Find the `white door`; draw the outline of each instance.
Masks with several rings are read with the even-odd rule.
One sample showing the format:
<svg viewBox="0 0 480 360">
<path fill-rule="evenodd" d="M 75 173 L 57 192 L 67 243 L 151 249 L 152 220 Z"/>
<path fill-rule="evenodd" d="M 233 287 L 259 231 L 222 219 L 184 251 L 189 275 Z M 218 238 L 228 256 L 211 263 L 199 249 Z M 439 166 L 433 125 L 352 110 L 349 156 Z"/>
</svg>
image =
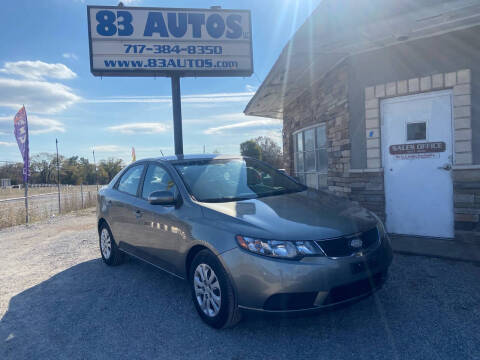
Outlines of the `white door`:
<svg viewBox="0 0 480 360">
<path fill-rule="evenodd" d="M 439 91 L 430 93 L 386 99 L 381 102 L 381 127 L 386 206 L 386 225 L 389 233 L 450 238 L 454 237 L 453 186 L 451 177 L 452 155 L 452 96 L 450 91 Z"/>
</svg>

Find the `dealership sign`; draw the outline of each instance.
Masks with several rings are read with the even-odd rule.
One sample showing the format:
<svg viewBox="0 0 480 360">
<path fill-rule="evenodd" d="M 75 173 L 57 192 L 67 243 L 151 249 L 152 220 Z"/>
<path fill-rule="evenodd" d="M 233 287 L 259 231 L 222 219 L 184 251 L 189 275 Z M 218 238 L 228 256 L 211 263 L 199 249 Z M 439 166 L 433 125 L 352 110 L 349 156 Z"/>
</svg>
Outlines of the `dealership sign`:
<svg viewBox="0 0 480 360">
<path fill-rule="evenodd" d="M 253 72 L 250 11 L 244 10 L 204 9 L 185 9 L 99 6 L 87 6 L 91 72 L 97 76 L 171 76 L 175 74 L 182 76 L 250 76 Z"/>
</svg>

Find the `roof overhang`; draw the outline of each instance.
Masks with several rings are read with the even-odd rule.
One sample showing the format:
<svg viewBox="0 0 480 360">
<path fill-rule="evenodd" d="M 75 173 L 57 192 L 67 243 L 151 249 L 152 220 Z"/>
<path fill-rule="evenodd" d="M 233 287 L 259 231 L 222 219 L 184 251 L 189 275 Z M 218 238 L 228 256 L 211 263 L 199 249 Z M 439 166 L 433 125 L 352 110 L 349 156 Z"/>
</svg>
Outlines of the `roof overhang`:
<svg viewBox="0 0 480 360">
<path fill-rule="evenodd" d="M 480 24 L 480 5 L 479 0 L 324 0 L 289 41 L 264 81 L 244 110 L 245 115 L 283 119 L 284 108 L 315 82 L 319 80 L 345 59 L 352 55 L 422 38 L 430 37 Z"/>
</svg>

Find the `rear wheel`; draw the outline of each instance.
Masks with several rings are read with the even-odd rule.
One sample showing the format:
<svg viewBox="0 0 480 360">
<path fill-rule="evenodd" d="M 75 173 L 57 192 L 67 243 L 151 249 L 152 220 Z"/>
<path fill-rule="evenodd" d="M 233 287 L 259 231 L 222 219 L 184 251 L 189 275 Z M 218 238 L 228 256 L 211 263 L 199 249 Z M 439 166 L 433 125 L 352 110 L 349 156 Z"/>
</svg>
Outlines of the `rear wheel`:
<svg viewBox="0 0 480 360">
<path fill-rule="evenodd" d="M 190 268 L 190 272 L 189 276 L 191 287 L 193 301 L 198 312 L 203 321 L 214 328 L 224 328 L 234 326 L 241 318 L 241 313 L 237 305 L 236 299 L 232 285 L 225 270 L 214 254 L 207 250 L 201 250 L 195 257 Z"/>
<path fill-rule="evenodd" d="M 118 265 L 122 263 L 124 259 L 124 253 L 119 250 L 114 240 L 113 236 L 109 227 L 104 221 L 100 226 L 99 231 L 99 243 L 101 255 L 103 260 L 107 265 L 114 266 Z"/>
</svg>

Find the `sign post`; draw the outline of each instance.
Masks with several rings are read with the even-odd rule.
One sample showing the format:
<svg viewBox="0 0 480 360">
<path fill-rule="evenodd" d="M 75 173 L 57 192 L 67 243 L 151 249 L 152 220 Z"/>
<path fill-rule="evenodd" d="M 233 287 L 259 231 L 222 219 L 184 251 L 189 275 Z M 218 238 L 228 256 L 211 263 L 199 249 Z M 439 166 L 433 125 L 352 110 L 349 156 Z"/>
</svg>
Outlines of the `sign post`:
<svg viewBox="0 0 480 360">
<path fill-rule="evenodd" d="M 87 6 L 87 10 L 91 72 L 95 76 L 152 77 L 171 77 L 175 151 L 176 155 L 183 155 L 183 146 L 180 83 L 180 77 L 221 77 L 236 76 L 247 77 L 253 73 L 253 65 L 251 19 L 250 10 L 228 10 L 215 7 L 208 9 L 190 9 L 108 6 Z"/>
<path fill-rule="evenodd" d="M 175 155 L 183 155 L 183 145 L 182 124 L 181 101 L 180 76 L 176 75 L 172 75 L 171 79 L 172 97 L 173 120 L 174 126 L 174 135 Z"/>
<path fill-rule="evenodd" d="M 94 163 L 95 171 L 95 177 L 96 189 L 98 193 L 98 184 L 97 167 L 96 162 L 94 149 L 92 149 Z"/>
<path fill-rule="evenodd" d="M 60 171 L 59 173 L 60 166 L 59 162 L 58 145 L 58 139 L 56 139 L 56 151 L 57 169 L 57 181 L 58 199 L 58 208 L 59 214 L 61 214 L 61 210 L 60 185 Z"/>
</svg>

